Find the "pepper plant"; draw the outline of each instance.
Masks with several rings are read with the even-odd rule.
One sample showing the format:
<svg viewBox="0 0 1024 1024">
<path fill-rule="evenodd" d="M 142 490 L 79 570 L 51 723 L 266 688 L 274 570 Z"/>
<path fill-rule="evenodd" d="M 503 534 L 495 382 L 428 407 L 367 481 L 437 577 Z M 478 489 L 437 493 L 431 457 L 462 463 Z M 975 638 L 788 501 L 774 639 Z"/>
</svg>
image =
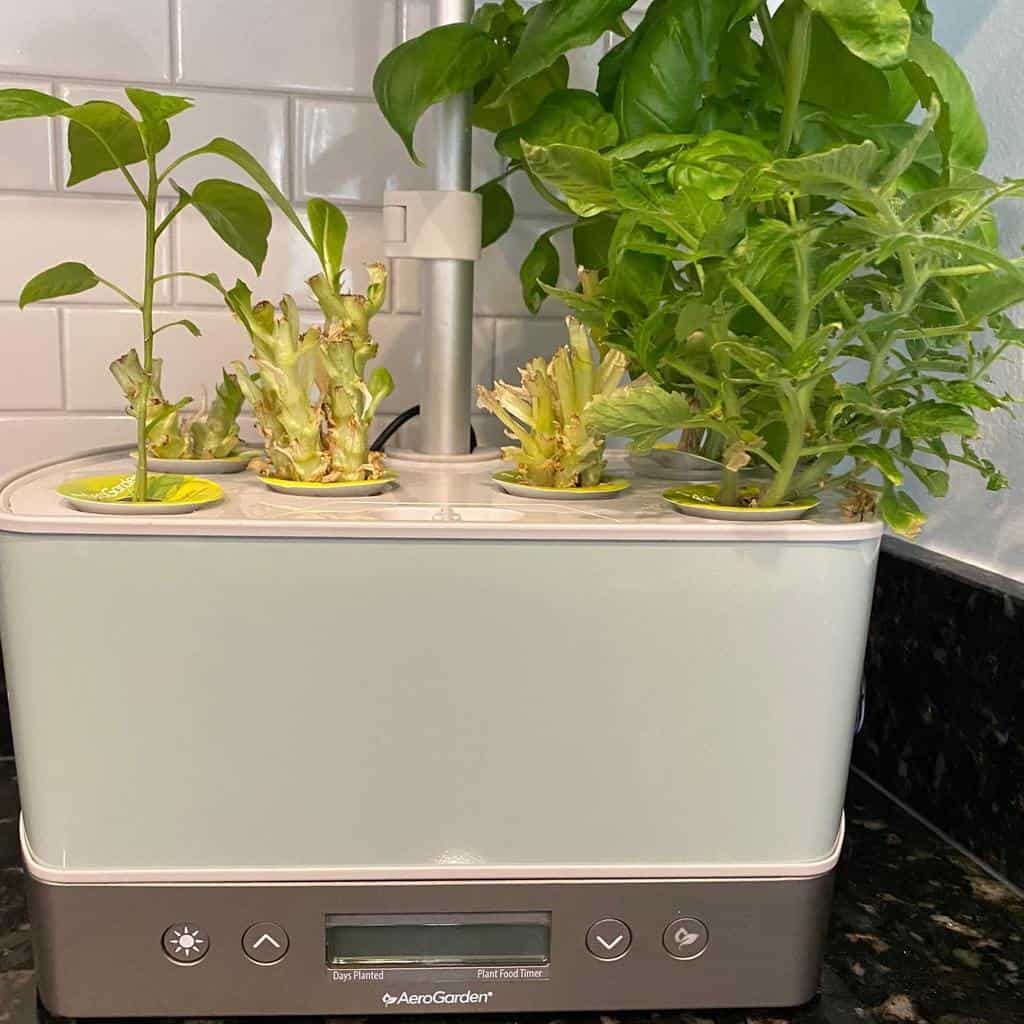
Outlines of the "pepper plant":
<svg viewBox="0 0 1024 1024">
<path fill-rule="evenodd" d="M 681 446 L 716 457 L 724 465 L 719 500 L 773 506 L 827 487 L 844 487 L 850 513 L 879 510 L 894 529 L 913 534 L 924 518 L 901 484 L 914 475 L 936 496 L 948 489 L 948 466 L 958 462 L 978 470 L 993 490 L 1006 485 L 1004 475 L 975 452 L 979 413 L 1005 408 L 1012 399 L 990 388 L 990 369 L 1021 338 L 1005 312 L 1024 297 L 1022 264 L 1000 254 L 992 206 L 1023 191 L 1019 182 L 994 183 L 978 173 L 988 142 L 969 84 L 956 63 L 932 38 L 932 17 L 924 0 L 787 0 L 776 10 L 750 0 L 654 0 L 633 31 L 623 22 L 632 2 L 549 0 L 524 13 L 515 3 L 487 4 L 460 33 L 479 57 L 458 69 L 463 81 L 476 68 L 476 120 L 496 130 L 496 145 L 511 158 L 507 173 L 524 173 L 567 219 L 539 239 L 523 268 L 524 291 L 531 309 L 555 293 L 592 329 L 596 342 L 627 354 L 634 383 L 622 394 L 593 401 L 584 418 L 594 429 L 626 436 L 642 447 L 681 427 Z M 416 120 L 426 107 L 449 94 L 446 70 L 413 80 L 408 73 L 447 38 L 429 33 L 391 54 L 377 73 L 381 108 L 410 145 Z M 591 44 L 607 30 L 622 38 L 603 59 L 593 92 L 550 86 L 566 51 Z M 560 269 L 550 235 L 572 229 L 583 274 L 576 293 L 554 288 Z M 752 497 L 740 496 L 735 471 L 752 462 L 772 476 Z M 493 238 L 510 215 L 491 182 L 483 189 Z"/>
<path fill-rule="evenodd" d="M 584 412 L 594 397 L 609 395 L 619 387 L 625 375 L 626 356 L 612 349 L 596 359 L 585 327 L 571 316 L 567 321 L 570 343 L 561 348 L 549 362 L 542 358 L 533 359 L 521 370 L 521 386 L 498 382 L 493 389 L 478 388 L 478 406 L 496 415 L 506 428 L 507 435 L 519 444 L 503 449 L 503 458 L 514 465 L 520 481 L 535 486 L 561 488 L 590 487 L 600 484 L 606 465 L 604 457 L 605 439 L 598 426 L 584 422 Z"/>
<path fill-rule="evenodd" d="M 198 211 L 223 241 L 260 272 L 266 255 L 272 216 L 262 195 L 245 185 L 221 179 L 202 180 L 190 192 L 173 182 L 172 173 L 188 161 L 201 155 L 217 155 L 239 166 L 266 190 L 281 195 L 258 162 L 239 145 L 221 137 L 172 161 L 160 170 L 157 158 L 171 140 L 170 120 L 194 106 L 189 99 L 129 87 L 125 93 L 137 117 L 120 105 L 107 101 L 90 101 L 76 106 L 38 90 L 0 89 L 0 120 L 45 116 L 68 121 L 67 144 L 71 162 L 68 186 L 72 187 L 113 169 L 121 173 L 145 213 L 142 295 L 137 298 L 116 283 L 106 280 L 84 263 L 69 260 L 40 273 L 25 285 L 20 297 L 20 306 L 86 292 L 103 284 L 140 314 L 142 356 L 115 363 L 119 381 L 132 377 L 131 409 L 137 420 L 137 468 L 132 499 L 138 503 L 151 497 L 147 467 L 149 431 L 168 431 L 175 406 L 168 406 L 159 393 L 159 365 L 154 360 L 154 340 L 164 330 L 182 327 L 198 337 L 200 329 L 188 319 L 154 326 L 154 299 L 159 282 L 176 277 L 202 276 L 188 271 L 157 274 L 157 245 L 172 223 L 188 207 Z M 160 188 L 169 181 L 178 198 L 161 217 Z"/>
</svg>

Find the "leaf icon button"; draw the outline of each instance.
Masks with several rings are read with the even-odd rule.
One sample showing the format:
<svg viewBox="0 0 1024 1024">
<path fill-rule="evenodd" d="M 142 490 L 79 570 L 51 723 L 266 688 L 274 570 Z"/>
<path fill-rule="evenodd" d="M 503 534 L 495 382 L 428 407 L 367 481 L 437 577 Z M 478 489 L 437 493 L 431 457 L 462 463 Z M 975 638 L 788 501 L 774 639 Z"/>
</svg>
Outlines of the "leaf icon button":
<svg viewBox="0 0 1024 1024">
<path fill-rule="evenodd" d="M 706 949 L 710 940 L 708 926 L 697 918 L 680 918 L 668 925 L 663 936 L 663 945 L 671 957 L 681 960 L 692 960 L 701 955 Z"/>
</svg>

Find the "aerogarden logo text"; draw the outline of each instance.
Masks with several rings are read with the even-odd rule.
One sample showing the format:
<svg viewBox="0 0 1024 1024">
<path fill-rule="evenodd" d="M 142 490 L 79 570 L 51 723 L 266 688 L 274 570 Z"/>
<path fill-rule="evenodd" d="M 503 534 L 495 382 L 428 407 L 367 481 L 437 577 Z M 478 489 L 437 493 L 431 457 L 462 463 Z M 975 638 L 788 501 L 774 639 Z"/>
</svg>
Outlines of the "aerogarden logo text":
<svg viewBox="0 0 1024 1024">
<path fill-rule="evenodd" d="M 493 997 L 493 992 L 450 992 L 443 990 L 438 990 L 434 992 L 421 994 L 404 992 L 397 996 L 386 992 L 382 997 L 383 1005 L 389 1007 L 406 1005 L 411 1006 L 438 1005 L 472 1005 L 487 1004 Z"/>
</svg>

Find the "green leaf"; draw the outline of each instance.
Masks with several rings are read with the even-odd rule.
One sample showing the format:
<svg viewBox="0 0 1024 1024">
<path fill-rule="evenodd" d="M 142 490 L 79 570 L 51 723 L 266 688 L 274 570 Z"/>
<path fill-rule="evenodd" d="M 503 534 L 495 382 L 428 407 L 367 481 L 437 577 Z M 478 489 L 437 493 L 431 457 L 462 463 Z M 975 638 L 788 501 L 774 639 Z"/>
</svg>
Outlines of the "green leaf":
<svg viewBox="0 0 1024 1024">
<path fill-rule="evenodd" d="M 459 23 L 437 27 L 400 46 L 385 57 L 376 70 L 373 82 L 374 95 L 384 116 L 402 140 L 414 162 L 423 165 L 414 148 L 414 133 L 419 120 L 431 106 L 472 88 L 495 73 L 505 59 L 504 51 L 484 32 L 470 24 Z"/>
<path fill-rule="evenodd" d="M 669 183 L 676 189 L 692 188 L 701 191 L 714 200 L 721 200 L 735 193 L 751 168 L 767 165 L 772 161 L 772 154 L 758 141 L 726 131 L 712 131 L 703 137 L 696 146 L 681 151 L 669 173 Z"/>
<path fill-rule="evenodd" d="M 166 95 L 143 89 L 130 87 L 125 89 L 126 96 L 140 113 L 144 122 L 154 126 L 193 107 L 194 103 L 188 98 Z"/>
<path fill-rule="evenodd" d="M 868 444 L 851 446 L 849 455 L 870 463 L 878 469 L 886 480 L 893 484 L 900 485 L 903 481 L 903 475 L 899 469 L 891 452 L 887 449 L 878 445 Z"/>
<path fill-rule="evenodd" d="M 575 48 L 586 47 L 597 41 L 603 33 L 612 29 L 624 12 L 634 5 L 635 0 L 546 0 L 531 11 L 515 55 L 502 74 L 502 81 L 506 93 L 517 84 L 548 67 L 560 56 Z"/>
<path fill-rule="evenodd" d="M 825 152 L 792 159 L 777 160 L 770 169 L 775 176 L 807 193 L 828 196 L 838 196 L 849 190 L 865 192 L 874 186 L 882 165 L 882 154 L 873 142 L 867 141 L 859 145 L 845 145 Z"/>
<path fill-rule="evenodd" d="M 976 383 L 969 381 L 953 381 L 934 382 L 933 387 L 936 396 L 945 401 L 980 409 L 984 411 L 991 411 L 1006 407 L 1006 402 Z"/>
<path fill-rule="evenodd" d="M 475 190 L 483 198 L 482 231 L 482 244 L 484 248 L 493 244 L 506 234 L 513 224 L 515 213 L 514 203 L 508 192 L 497 179 L 486 183 Z"/>
<path fill-rule="evenodd" d="M 908 467 L 912 472 L 922 483 L 933 498 L 945 498 L 948 494 L 950 483 L 950 477 L 947 472 L 910 463 Z"/>
<path fill-rule="evenodd" d="M 312 240 L 325 276 L 335 289 L 337 289 L 343 267 L 344 251 L 347 238 L 348 222 L 341 210 L 329 202 L 321 198 L 313 198 L 308 203 L 307 210 Z"/>
<path fill-rule="evenodd" d="M 496 133 L 513 127 L 530 119 L 549 95 L 565 90 L 568 86 L 570 67 L 567 57 L 559 57 L 551 66 L 519 83 L 505 94 L 500 76 L 495 76 L 487 90 L 479 98 L 473 108 L 473 125 Z"/>
<path fill-rule="evenodd" d="M 972 322 L 978 322 L 1011 308 L 1024 300 L 1024 266 L 1019 263 L 1014 271 L 995 271 L 972 279 L 970 288 L 962 304 L 965 318 Z"/>
<path fill-rule="evenodd" d="M 99 278 L 88 266 L 79 262 L 65 262 L 44 271 L 32 278 L 24 287 L 19 298 L 19 307 L 23 308 L 32 303 L 81 293 L 92 289 L 100 283 Z"/>
<path fill-rule="evenodd" d="M 637 243 L 656 242 L 659 237 L 653 230 L 638 221 L 637 215 L 628 213 L 620 216 L 610 243 L 609 258 L 610 273 L 607 285 L 608 294 L 619 303 L 635 310 L 638 316 L 644 316 L 657 308 L 662 295 L 667 268 L 667 262 L 664 256 L 653 255 L 637 250 Z"/>
<path fill-rule="evenodd" d="M 730 29 L 734 27 L 742 21 L 749 20 L 756 12 L 764 0 L 740 0 L 739 5 L 734 14 L 729 24 Z"/>
<path fill-rule="evenodd" d="M 933 98 L 924 118 L 916 128 L 914 134 L 909 141 L 885 168 L 879 181 L 883 185 L 888 185 L 900 179 L 912 166 L 922 148 L 931 137 L 941 115 L 941 106 L 937 98 Z"/>
<path fill-rule="evenodd" d="M 936 95 L 941 102 L 942 111 L 935 130 L 950 169 L 963 168 L 974 170 L 981 166 L 988 151 L 988 134 L 978 109 L 973 91 L 966 76 L 957 63 L 939 44 L 928 38 L 915 34 L 911 40 L 906 71 L 919 96 L 922 105 L 927 108 Z"/>
<path fill-rule="evenodd" d="M 290 202 L 256 158 L 241 146 L 229 139 L 218 137 L 199 149 L 190 152 L 182 160 L 209 154 L 219 156 L 232 162 L 242 169 L 264 191 L 310 245 L 315 248 L 314 242 L 301 219 Z"/>
<path fill-rule="evenodd" d="M 67 185 L 71 187 L 107 171 L 122 167 L 127 167 L 146 159 L 146 149 L 139 123 L 125 110 L 117 104 L 106 101 L 91 101 L 79 106 L 63 108 L 60 113 L 72 122 L 68 130 L 68 143 L 71 159 L 71 166 Z M 169 142 L 171 136 L 165 123 L 162 128 L 152 131 L 152 149 L 156 153 Z"/>
<path fill-rule="evenodd" d="M 526 121 L 499 133 L 495 141 L 495 148 L 503 155 L 511 159 L 523 159 L 521 142 L 525 141 L 532 145 L 542 146 L 560 143 L 588 149 L 599 150 L 615 146 L 619 137 L 618 125 L 614 117 L 607 113 L 593 94 L 580 90 L 559 90 L 548 95 L 533 115 Z"/>
<path fill-rule="evenodd" d="M 902 415 L 902 428 L 913 439 L 927 439 L 939 437 L 945 434 L 952 434 L 963 437 L 975 437 L 979 432 L 978 425 L 973 416 L 960 406 L 951 403 L 928 401 L 911 407 Z"/>
<path fill-rule="evenodd" d="M 193 321 L 186 319 L 180 319 L 163 325 L 154 331 L 154 335 L 170 328 L 179 326 L 184 328 L 194 337 L 198 337 L 202 336 L 202 331 Z"/>
<path fill-rule="evenodd" d="M 816 17 L 812 19 L 809 67 L 802 95 L 804 101 L 832 114 L 853 117 L 870 114 L 871 123 L 902 122 L 917 103 L 917 95 L 901 69 L 884 70 L 863 60 L 848 49 L 825 19 Z M 786 53 L 791 43 L 795 13 L 802 5 L 802 0 L 787 0 L 772 21 L 780 45 Z"/>
<path fill-rule="evenodd" d="M 906 57 L 911 35 L 911 18 L 899 0 L 805 0 L 808 7 L 826 20 L 846 47 L 857 56 L 876 67 L 889 68 L 900 64 Z"/>
<path fill-rule="evenodd" d="M 543 233 L 536 241 L 521 267 L 520 276 L 524 301 L 530 312 L 536 314 L 540 309 L 547 295 L 543 285 L 554 287 L 558 283 L 561 267 L 559 252 L 551 241 L 554 230 Z"/>
<path fill-rule="evenodd" d="M 703 101 L 703 85 L 712 78 L 717 52 L 734 10 L 733 5 L 716 0 L 654 0 L 642 22 L 630 40 L 619 66 L 614 108 L 625 141 L 652 133 L 680 133 L 692 130 Z"/>
<path fill-rule="evenodd" d="M 610 396 L 595 398 L 586 409 L 584 419 L 587 428 L 607 437 L 622 437 L 631 440 L 638 451 L 648 451 L 662 438 L 673 431 L 690 425 L 696 418 L 686 395 L 669 392 L 652 384 L 623 388 Z"/>
<path fill-rule="evenodd" d="M 523 149 L 527 165 L 536 176 L 560 192 L 573 212 L 582 217 L 588 217 L 615 208 L 616 202 L 611 183 L 611 162 L 593 150 L 564 145 L 537 147 L 523 141 Z"/>
<path fill-rule="evenodd" d="M 573 230 L 574 254 L 576 266 L 589 270 L 600 270 L 607 267 L 609 248 L 616 223 L 612 217 L 595 217 L 578 224 Z"/>
<path fill-rule="evenodd" d="M 2 89 L 0 93 L 0 121 L 42 116 L 56 116 L 71 105 L 51 95 L 30 89 Z"/>
<path fill-rule="evenodd" d="M 878 506 L 879 513 L 885 522 L 897 533 L 910 538 L 916 537 L 920 532 L 927 519 L 913 499 L 904 492 L 897 492 L 892 486 L 887 485 Z"/>
<path fill-rule="evenodd" d="M 262 196 L 256 191 L 238 183 L 219 179 L 209 179 L 199 183 L 192 192 L 192 203 L 226 244 L 245 259 L 260 273 L 267 253 L 268 239 L 272 224 L 271 214 Z"/>
</svg>

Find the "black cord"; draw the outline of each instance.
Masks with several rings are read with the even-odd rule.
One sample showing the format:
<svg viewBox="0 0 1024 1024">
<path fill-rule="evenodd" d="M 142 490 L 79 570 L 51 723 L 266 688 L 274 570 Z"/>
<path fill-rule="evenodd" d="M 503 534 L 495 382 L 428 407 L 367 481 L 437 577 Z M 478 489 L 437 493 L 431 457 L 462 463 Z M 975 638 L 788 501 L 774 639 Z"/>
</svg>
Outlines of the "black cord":
<svg viewBox="0 0 1024 1024">
<path fill-rule="evenodd" d="M 371 450 L 380 452 L 384 451 L 387 444 L 403 426 L 420 415 L 422 409 L 418 404 L 404 411 L 394 418 L 384 429 L 376 439 L 371 446 Z M 478 439 L 474 428 L 471 424 L 470 431 L 470 453 L 474 452 L 478 446 Z"/>
</svg>

